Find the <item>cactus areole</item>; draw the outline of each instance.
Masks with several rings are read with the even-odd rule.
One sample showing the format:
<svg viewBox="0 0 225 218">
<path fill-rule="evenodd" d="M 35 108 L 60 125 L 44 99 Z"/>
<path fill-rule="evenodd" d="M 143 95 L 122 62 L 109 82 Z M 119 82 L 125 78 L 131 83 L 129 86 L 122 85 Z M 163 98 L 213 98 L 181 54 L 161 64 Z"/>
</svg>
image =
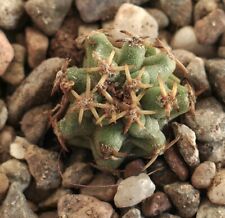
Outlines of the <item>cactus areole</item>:
<svg viewBox="0 0 225 218">
<path fill-rule="evenodd" d="M 54 122 L 54 130 L 60 141 L 68 146 L 77 146 L 90 149 L 98 166 L 105 169 L 115 169 L 122 163 L 125 158 L 140 157 L 153 157 L 162 154 L 169 142 L 167 141 L 162 129 L 165 124 L 176 117 L 189 111 L 191 103 L 190 92 L 187 86 L 180 84 L 180 81 L 173 73 L 176 67 L 176 63 L 174 59 L 164 51 L 144 42 L 144 40 L 134 37 L 130 39 L 114 43 L 112 43 L 104 33 L 100 31 L 95 31 L 86 37 L 84 42 L 85 56 L 83 60 L 83 66 L 80 68 L 74 66 L 61 71 L 57 75 L 58 79 L 55 83 L 59 83 L 59 86 L 64 94 L 63 99 L 67 102 L 67 106 L 62 116 Z"/>
</svg>

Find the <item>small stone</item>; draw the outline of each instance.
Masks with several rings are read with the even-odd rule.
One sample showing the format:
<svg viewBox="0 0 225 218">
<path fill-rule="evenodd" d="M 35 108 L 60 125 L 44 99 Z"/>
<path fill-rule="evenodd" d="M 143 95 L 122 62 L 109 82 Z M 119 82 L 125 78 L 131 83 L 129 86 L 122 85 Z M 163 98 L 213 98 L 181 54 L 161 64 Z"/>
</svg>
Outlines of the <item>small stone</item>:
<svg viewBox="0 0 225 218">
<path fill-rule="evenodd" d="M 26 35 L 26 43 L 28 55 L 28 63 L 31 68 L 34 68 L 40 64 L 46 57 L 48 46 L 49 44 L 48 37 L 47 37 L 42 33 L 36 29 L 31 27 L 27 27 L 25 31 Z"/>
<path fill-rule="evenodd" d="M 51 211 L 47 212 L 44 212 L 39 215 L 39 218 L 57 218 L 58 217 L 57 212 L 58 211 Z"/>
<path fill-rule="evenodd" d="M 2 200 L 4 198 L 9 186 L 9 180 L 5 173 L 0 173 L 0 200 Z"/>
<path fill-rule="evenodd" d="M 14 51 L 12 46 L 9 42 L 5 34 L 0 30 L 0 62 L 0 76 L 2 76 L 3 75 L 10 64 L 14 57 Z"/>
<path fill-rule="evenodd" d="M 169 20 L 166 14 L 162 11 L 158 9 L 154 8 L 148 8 L 150 9 L 146 9 L 148 13 L 154 17 L 158 24 L 159 28 L 159 29 L 163 29 L 167 27 L 169 24 Z"/>
<path fill-rule="evenodd" d="M 223 10 L 219 9 L 216 9 L 203 18 L 199 20 L 195 23 L 195 27 L 194 27 L 197 39 L 202 44 L 214 44 L 222 33 L 224 32 L 225 28 L 225 14 Z"/>
<path fill-rule="evenodd" d="M 11 183 L 17 183 L 18 187 L 20 187 L 21 190 L 25 190 L 28 186 L 30 183 L 31 177 L 28 168 L 26 164 L 19 161 L 15 159 L 11 159 L 5 162 L 0 165 L 0 172 L 1 172 L 7 175 L 8 178 Z"/>
<path fill-rule="evenodd" d="M 24 0 L 9 0 L 5 1 L 2 1 L 0 5 L 0 27 L 7 30 L 11 30 L 17 28 L 22 16 L 24 13 Z"/>
<path fill-rule="evenodd" d="M 191 178 L 192 185 L 196 188 L 201 189 L 205 189 L 209 187 L 212 182 L 213 179 L 216 173 L 216 166 L 214 162 L 206 161 L 202 163 L 194 170 L 194 171 Z"/>
<path fill-rule="evenodd" d="M 198 140 L 206 142 L 217 141 L 219 141 L 225 138 L 225 114 L 223 110 L 222 106 L 216 99 L 212 97 L 208 97 L 200 100 L 197 102 L 194 114 L 194 116 L 190 113 L 185 114 L 185 121 L 188 126 L 195 132 Z"/>
<path fill-rule="evenodd" d="M 174 122 L 172 126 L 176 137 L 180 137 L 177 143 L 177 145 L 182 156 L 184 160 L 190 167 L 194 167 L 198 165 L 200 162 L 199 156 L 199 152 L 196 143 L 196 137 L 195 132 L 185 125 Z"/>
<path fill-rule="evenodd" d="M 3 100 L 0 99 L 0 130 L 4 128 L 2 127 L 4 127 L 6 122 L 8 118 L 8 111 L 5 104 Z"/>
<path fill-rule="evenodd" d="M 91 180 L 93 177 L 93 172 L 91 168 L 88 164 L 80 162 L 75 162 L 67 168 L 65 170 L 62 176 L 62 186 L 66 188 L 74 188 L 80 185 L 84 185 L 91 181 Z"/>
<path fill-rule="evenodd" d="M 25 79 L 18 87 L 9 99 L 8 102 L 9 117 L 9 121 L 15 125 L 21 118 L 26 111 L 35 106 L 46 103 L 50 97 L 53 84 L 56 74 L 62 66 L 64 62 L 64 59 L 56 58 L 51 58 L 44 61 L 29 74 Z"/>
<path fill-rule="evenodd" d="M 218 49 L 218 56 L 221 58 L 225 58 L 225 46 L 220 46 Z"/>
<path fill-rule="evenodd" d="M 209 91 L 210 89 L 209 81 L 208 81 L 205 69 L 204 62 L 201 58 L 196 57 L 194 58 L 193 58 L 187 67 L 188 73 L 189 71 L 188 78 L 189 80 L 191 84 L 192 84 L 194 88 L 196 93 L 198 93 L 198 95 L 206 91 Z"/>
<path fill-rule="evenodd" d="M 44 149 L 38 147 L 34 145 L 32 145 L 28 147 L 25 157 L 26 162 L 27 161 L 29 169 L 31 174 L 34 178 L 36 182 L 37 188 L 48 190 L 46 189 L 52 189 L 56 188 L 60 185 L 61 181 L 61 178 L 59 170 L 61 164 L 59 159 L 58 158 L 58 153 Z"/>
<path fill-rule="evenodd" d="M 204 200 L 206 201 L 202 202 L 199 208 L 197 213 L 196 218 L 224 218 L 225 216 L 225 207 L 223 206 L 216 205 L 211 203 L 208 200 Z"/>
<path fill-rule="evenodd" d="M 206 68 L 208 75 L 209 80 L 213 89 L 217 95 L 218 96 L 219 96 L 222 101 L 225 102 L 225 70 L 224 66 L 225 62 L 225 59 L 210 59 L 206 61 Z"/>
<path fill-rule="evenodd" d="M 177 59 L 185 66 L 189 66 L 188 65 L 191 61 L 193 59 L 196 57 L 193 53 L 187 50 L 181 49 L 176 49 L 172 51 L 172 52 Z"/>
<path fill-rule="evenodd" d="M 25 7 L 26 11 L 30 17 L 31 17 L 33 22 L 46 34 L 52 36 L 50 35 L 54 35 L 61 25 L 63 21 L 71 6 L 72 0 L 63 0 L 65 1 L 57 0 L 49 0 L 47 4 L 45 0 L 30 0 L 25 3 Z"/>
<path fill-rule="evenodd" d="M 114 202 L 117 207 L 120 208 L 133 206 L 139 203 L 143 200 L 149 197 L 153 194 L 155 190 L 155 186 L 148 175 L 144 173 L 142 173 L 138 176 L 133 176 L 123 180 L 119 183 L 118 188 L 116 194 L 114 198 Z"/>
<path fill-rule="evenodd" d="M 51 109 L 51 105 L 50 104 L 46 104 L 44 105 L 38 106 L 31 109 L 25 113 L 20 123 L 21 125 L 21 129 L 25 136 L 28 141 L 35 144 L 39 142 L 44 136 L 48 128 L 49 122 L 49 113 Z"/>
<path fill-rule="evenodd" d="M 41 208 L 56 208 L 57 206 L 57 202 L 58 204 L 59 199 L 68 194 L 72 194 L 72 191 L 68 189 L 60 188 L 59 188 L 48 197 L 38 205 Z"/>
<path fill-rule="evenodd" d="M 224 190 L 225 182 L 225 169 L 220 169 L 216 174 L 213 180 L 211 185 L 208 190 L 207 195 L 210 201 L 215 204 L 221 205 L 225 205 L 225 188 Z"/>
<path fill-rule="evenodd" d="M 166 194 L 162 192 L 155 192 L 151 197 L 146 199 L 142 204 L 142 211 L 144 215 L 148 217 L 148 216 L 153 217 L 151 216 L 156 216 L 170 209 L 171 208 L 171 204 Z"/>
<path fill-rule="evenodd" d="M 69 194 L 64 196 L 59 200 L 58 205 L 58 216 L 61 217 L 73 218 L 77 217 L 88 218 L 92 217 L 105 218 L 111 218 L 114 212 L 112 206 L 109 204 L 105 202 L 99 200 L 94 197 L 78 194 L 80 195 L 75 195 Z"/>
<path fill-rule="evenodd" d="M 194 18 L 195 22 L 207 15 L 218 7 L 217 2 L 219 1 L 215 0 L 200 0 L 195 4 L 194 11 Z"/>
<path fill-rule="evenodd" d="M 125 166 L 124 173 L 124 177 L 127 178 L 131 176 L 136 176 L 140 174 L 142 172 L 145 165 L 143 161 L 140 159 L 136 159 L 138 160 L 134 160 L 130 162 Z"/>
<path fill-rule="evenodd" d="M 52 57 L 56 57 L 67 58 L 71 59 L 71 65 L 76 65 L 82 62 L 82 50 L 78 49 L 76 45 L 75 39 L 77 38 L 78 34 L 78 28 L 81 24 L 81 22 L 77 16 L 69 16 L 67 17 L 66 17 L 62 25 L 58 30 L 52 39 L 50 45 L 50 56 Z"/>
<path fill-rule="evenodd" d="M 20 84 L 25 77 L 25 72 L 24 67 L 26 51 L 25 47 L 19 44 L 12 44 L 12 46 L 14 50 L 14 57 L 11 63 L 4 74 L 2 76 L 3 80 L 4 80 L 8 83 L 15 86 Z"/>
<path fill-rule="evenodd" d="M 14 217 L 23 218 L 37 218 L 39 217 L 35 214 L 33 212 L 30 208 L 26 200 L 26 199 L 17 183 L 12 183 L 10 187 L 6 197 L 0 209 L 1 217 L 2 218 L 16 218 Z"/>
<path fill-rule="evenodd" d="M 162 9 L 169 17 L 172 23 L 177 26 L 183 26 L 187 25 L 191 22 L 192 14 L 192 1 L 190 0 L 160 0 L 160 4 L 162 8 Z"/>
<path fill-rule="evenodd" d="M 184 162 L 174 148 L 174 147 L 169 148 L 171 149 L 166 150 L 165 154 L 164 152 L 164 157 L 166 161 L 170 167 L 170 168 L 178 177 L 181 181 L 183 181 L 187 180 L 188 176 L 189 176 L 189 172 L 187 167 Z"/>
<path fill-rule="evenodd" d="M 180 183 L 175 183 L 167 185 L 164 187 L 164 191 L 168 194 L 172 202 L 177 209 L 181 217 L 186 218 L 188 218 L 194 216 L 196 213 L 197 212 L 200 201 L 200 194 L 198 190 L 194 189 L 194 187 L 188 183 L 184 183 L 178 182 Z"/>
<path fill-rule="evenodd" d="M 86 187 L 81 188 L 80 193 L 84 195 L 87 195 L 95 197 L 99 199 L 100 200 L 108 202 L 112 201 L 115 195 L 117 186 L 115 185 L 116 181 L 114 177 L 113 176 L 109 174 L 99 173 L 94 178 Z M 115 186 L 113 186 L 114 184 Z"/>
<path fill-rule="evenodd" d="M 88 23 L 100 20 L 104 20 L 112 18 L 121 4 L 127 2 L 135 4 L 141 4 L 147 1 L 148 0 L 116 0 L 112 1 L 86 0 L 76 0 L 75 3 L 78 10 L 83 21 Z"/>
<path fill-rule="evenodd" d="M 147 11 L 140 7 L 128 3 L 124 3 L 126 4 L 121 5 L 115 17 L 113 27 L 115 28 L 109 33 L 113 35 L 112 36 L 113 40 L 128 38 L 130 37 L 125 34 L 124 34 L 119 31 L 123 30 L 127 31 L 135 36 L 144 37 L 148 36 L 150 41 L 153 42 L 156 38 L 158 35 L 158 25 L 156 21 Z"/>
<path fill-rule="evenodd" d="M 179 216 L 168 213 L 164 213 L 160 215 L 159 218 L 182 218 Z"/>
<path fill-rule="evenodd" d="M 195 55 L 205 57 L 214 57 L 216 52 L 215 48 L 211 45 L 201 45 L 197 40 L 195 32 L 193 27 L 191 26 L 186 26 L 182 28 L 181 28 L 175 32 L 175 33 L 172 40 L 171 41 L 171 45 L 173 49 L 184 49 L 194 53 Z"/>
<path fill-rule="evenodd" d="M 129 211 L 125 213 L 122 217 L 123 218 L 142 218 L 140 210 L 136 208 L 132 208 L 128 210 Z"/>
</svg>

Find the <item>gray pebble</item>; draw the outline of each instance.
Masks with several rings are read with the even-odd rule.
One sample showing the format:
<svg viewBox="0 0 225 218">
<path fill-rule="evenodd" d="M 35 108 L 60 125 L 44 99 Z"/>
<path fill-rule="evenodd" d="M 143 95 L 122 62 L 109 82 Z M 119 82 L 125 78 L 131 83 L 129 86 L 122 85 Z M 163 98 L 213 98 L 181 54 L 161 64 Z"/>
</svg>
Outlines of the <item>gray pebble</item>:
<svg viewBox="0 0 225 218">
<path fill-rule="evenodd" d="M 30 0 L 25 3 L 25 7 L 26 11 L 33 21 L 42 31 L 48 35 L 54 35 L 61 25 L 63 21 L 71 6 L 72 0 L 63 0 L 65 1 L 57 0 L 48 0 L 47 2 L 44 0 Z"/>
<path fill-rule="evenodd" d="M 200 189 L 204 189 L 209 187 L 216 173 L 216 166 L 214 162 L 206 161 L 202 163 L 201 163 L 194 171 L 191 178 L 192 185 L 196 188 Z"/>
<path fill-rule="evenodd" d="M 225 103 L 225 66 L 225 59 L 208 59 L 210 60 L 206 60 L 206 68 L 209 79 L 210 82 L 213 89 L 217 95 L 218 96 L 219 96 L 221 100 Z"/>
<path fill-rule="evenodd" d="M 166 14 L 162 11 L 156 8 L 146 8 L 147 12 L 151 14 L 154 17 L 158 24 L 159 28 L 159 29 L 163 29 L 167 27 L 169 24 L 169 20 Z"/>
<path fill-rule="evenodd" d="M 225 114 L 223 110 L 222 106 L 216 99 L 212 97 L 208 97 L 200 100 L 197 102 L 196 107 L 194 114 L 194 115 L 190 113 L 185 114 L 185 121 L 188 126 L 195 132 L 198 140 L 208 142 L 221 140 L 225 138 Z"/>
<path fill-rule="evenodd" d="M 172 52 L 177 59 L 185 66 L 186 66 L 190 63 L 192 59 L 196 57 L 193 53 L 187 50 L 183 49 L 174 49 Z"/>
<path fill-rule="evenodd" d="M 196 213 L 197 212 L 200 201 L 200 195 L 199 191 L 194 188 L 193 186 L 188 183 L 172 183 L 174 184 L 167 185 L 164 187 L 164 191 L 168 194 L 173 204 L 174 204 L 178 211 L 180 216 L 186 218 L 188 218 L 194 216 Z"/>
<path fill-rule="evenodd" d="M 11 30 L 17 28 L 21 18 L 24 12 L 24 0 L 4 0 L 6 1 L 1 1 L 0 8 L 0 27 L 7 30 Z"/>
<path fill-rule="evenodd" d="M 6 122 L 8 118 L 8 111 L 5 104 L 3 100 L 0 99 L 0 130 L 4 128 L 2 127 L 4 127 Z"/>
</svg>

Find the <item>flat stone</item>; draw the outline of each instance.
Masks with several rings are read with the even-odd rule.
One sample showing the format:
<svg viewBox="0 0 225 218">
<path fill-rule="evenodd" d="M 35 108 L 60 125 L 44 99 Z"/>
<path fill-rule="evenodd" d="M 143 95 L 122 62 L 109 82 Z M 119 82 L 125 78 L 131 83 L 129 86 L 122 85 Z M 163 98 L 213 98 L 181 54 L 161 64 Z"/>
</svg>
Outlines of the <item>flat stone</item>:
<svg viewBox="0 0 225 218">
<path fill-rule="evenodd" d="M 190 0 L 160 0 L 160 4 L 162 8 L 162 9 L 169 17 L 172 23 L 176 26 L 183 26 L 187 25 L 191 22 L 192 14 L 192 1 Z"/>
<path fill-rule="evenodd" d="M 138 176 L 133 176 L 123 180 L 119 183 L 118 188 L 116 194 L 114 198 L 114 202 L 115 204 L 118 208 L 129 207 L 133 206 L 139 203 L 143 200 L 149 197 L 153 194 L 155 190 L 155 186 L 148 175 L 143 173 Z"/>
<path fill-rule="evenodd" d="M 185 121 L 188 126 L 195 132 L 198 140 L 206 142 L 217 141 L 219 141 L 225 138 L 225 114 L 223 110 L 222 106 L 216 99 L 212 97 L 208 97 L 200 100 L 197 102 L 194 114 L 194 117 L 192 114 L 188 113 L 185 114 Z"/>
<path fill-rule="evenodd" d="M 208 188 L 211 184 L 214 177 L 216 173 L 216 166 L 214 162 L 206 161 L 202 163 L 197 167 L 196 167 L 192 175 L 191 180 L 192 184 L 195 188 L 202 189 Z"/>
<path fill-rule="evenodd" d="M 42 61 L 46 59 L 47 52 L 49 44 L 48 37 L 47 37 L 42 33 L 36 29 L 31 27 L 27 27 L 25 31 L 26 37 L 26 44 L 28 55 L 28 63 L 31 68 L 34 68 L 39 65 Z"/>
<path fill-rule="evenodd" d="M 225 182 L 225 169 L 220 169 L 216 174 L 213 180 L 211 185 L 208 190 L 207 195 L 210 201 L 215 204 L 221 205 L 225 205 L 225 188 L 224 190 Z"/>
<path fill-rule="evenodd" d="M 14 57 L 14 51 L 12 46 L 8 40 L 5 34 L 0 29 L 0 48 L 1 46 L 0 55 L 0 76 L 2 76 L 3 75 L 10 64 Z"/>
<path fill-rule="evenodd" d="M 215 9 L 209 14 L 203 18 L 199 20 L 195 23 L 195 27 L 194 27 L 197 39 L 202 44 L 214 44 L 222 33 L 224 32 L 225 28 L 225 14 L 223 10 L 221 9 Z"/>
<path fill-rule="evenodd" d="M 5 125 L 8 118 L 8 111 L 5 104 L 3 100 L 0 99 L 0 130 L 3 129 L 3 128 Z"/>
<path fill-rule="evenodd" d="M 49 35 L 54 35 L 61 25 L 63 21 L 71 6 L 72 0 L 63 0 L 65 1 L 57 0 L 49 0 L 46 4 L 46 0 L 30 0 L 25 3 L 25 7 L 26 11 L 31 18 L 34 23 L 46 34 Z"/>
<path fill-rule="evenodd" d="M 113 209 L 111 205 L 105 202 L 99 200 L 94 197 L 78 194 L 80 195 L 74 195 L 71 194 L 63 196 L 59 201 L 58 204 L 58 216 L 61 217 L 73 218 L 77 217 L 88 218 L 92 217 L 105 218 L 111 218 L 113 214 Z"/>
<path fill-rule="evenodd" d="M 46 103 L 50 97 L 53 84 L 56 74 L 62 66 L 64 62 L 64 59 L 58 58 L 51 58 L 44 61 L 30 73 L 22 83 L 18 87 L 9 99 L 8 102 L 9 117 L 9 121 L 15 125 L 21 118 L 26 111 L 35 106 Z"/>
<path fill-rule="evenodd" d="M 25 72 L 24 67 L 25 61 L 26 51 L 25 47 L 19 44 L 12 44 L 12 45 L 14 52 L 14 57 L 11 63 L 5 72 L 2 76 L 2 79 L 6 81 L 8 83 L 14 86 L 19 85 L 25 77 Z"/>
<path fill-rule="evenodd" d="M 135 36 L 144 37 L 148 36 L 150 41 L 153 42 L 158 35 L 158 25 L 154 17 L 150 15 L 147 11 L 140 7 L 128 3 L 124 3 L 126 4 L 121 5 L 114 19 L 114 23 L 113 28 L 115 28 L 109 32 L 113 35 L 112 36 L 113 40 L 122 39 L 126 39 L 130 37 L 120 32 L 122 30 L 124 30 L 134 35 Z"/>
<path fill-rule="evenodd" d="M 134 4 L 141 4 L 145 2 L 147 2 L 147 0 L 115 0 L 111 1 L 103 0 L 76 0 L 75 3 L 78 10 L 83 21 L 88 23 L 100 20 L 104 20 L 112 18 L 115 14 L 117 10 L 123 3 L 128 2 Z"/>
<path fill-rule="evenodd" d="M 7 30 L 11 30 L 17 28 L 22 16 L 24 13 L 24 1 L 22 0 L 8 0 L 6 1 L 2 1 L 0 5 L 0 27 Z"/>
<path fill-rule="evenodd" d="M 175 183 L 167 185 L 164 187 L 164 191 L 168 194 L 172 202 L 177 209 L 179 213 L 180 216 L 184 218 L 188 218 L 194 216 L 196 213 L 198 209 L 200 202 L 200 195 L 199 191 L 194 188 L 193 186 L 188 183 L 184 183 L 179 182 Z"/>
</svg>

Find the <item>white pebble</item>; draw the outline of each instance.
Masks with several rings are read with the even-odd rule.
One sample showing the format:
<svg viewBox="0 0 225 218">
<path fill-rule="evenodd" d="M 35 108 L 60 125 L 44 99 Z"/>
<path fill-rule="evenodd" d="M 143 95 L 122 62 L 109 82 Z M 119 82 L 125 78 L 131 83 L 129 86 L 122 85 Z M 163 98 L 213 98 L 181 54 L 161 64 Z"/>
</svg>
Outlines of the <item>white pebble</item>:
<svg viewBox="0 0 225 218">
<path fill-rule="evenodd" d="M 8 116 L 8 111 L 4 102 L 4 100 L 3 102 L 0 98 L 0 130 L 3 128 L 7 120 Z"/>
<path fill-rule="evenodd" d="M 129 177 L 121 182 L 118 187 L 117 192 L 114 198 L 115 205 L 119 208 L 128 207 L 134 206 L 135 205 L 139 203 L 143 200 L 149 197 L 153 194 L 155 190 L 155 186 L 148 175 L 144 173 L 141 174 L 137 176 L 133 176 Z"/>
</svg>

